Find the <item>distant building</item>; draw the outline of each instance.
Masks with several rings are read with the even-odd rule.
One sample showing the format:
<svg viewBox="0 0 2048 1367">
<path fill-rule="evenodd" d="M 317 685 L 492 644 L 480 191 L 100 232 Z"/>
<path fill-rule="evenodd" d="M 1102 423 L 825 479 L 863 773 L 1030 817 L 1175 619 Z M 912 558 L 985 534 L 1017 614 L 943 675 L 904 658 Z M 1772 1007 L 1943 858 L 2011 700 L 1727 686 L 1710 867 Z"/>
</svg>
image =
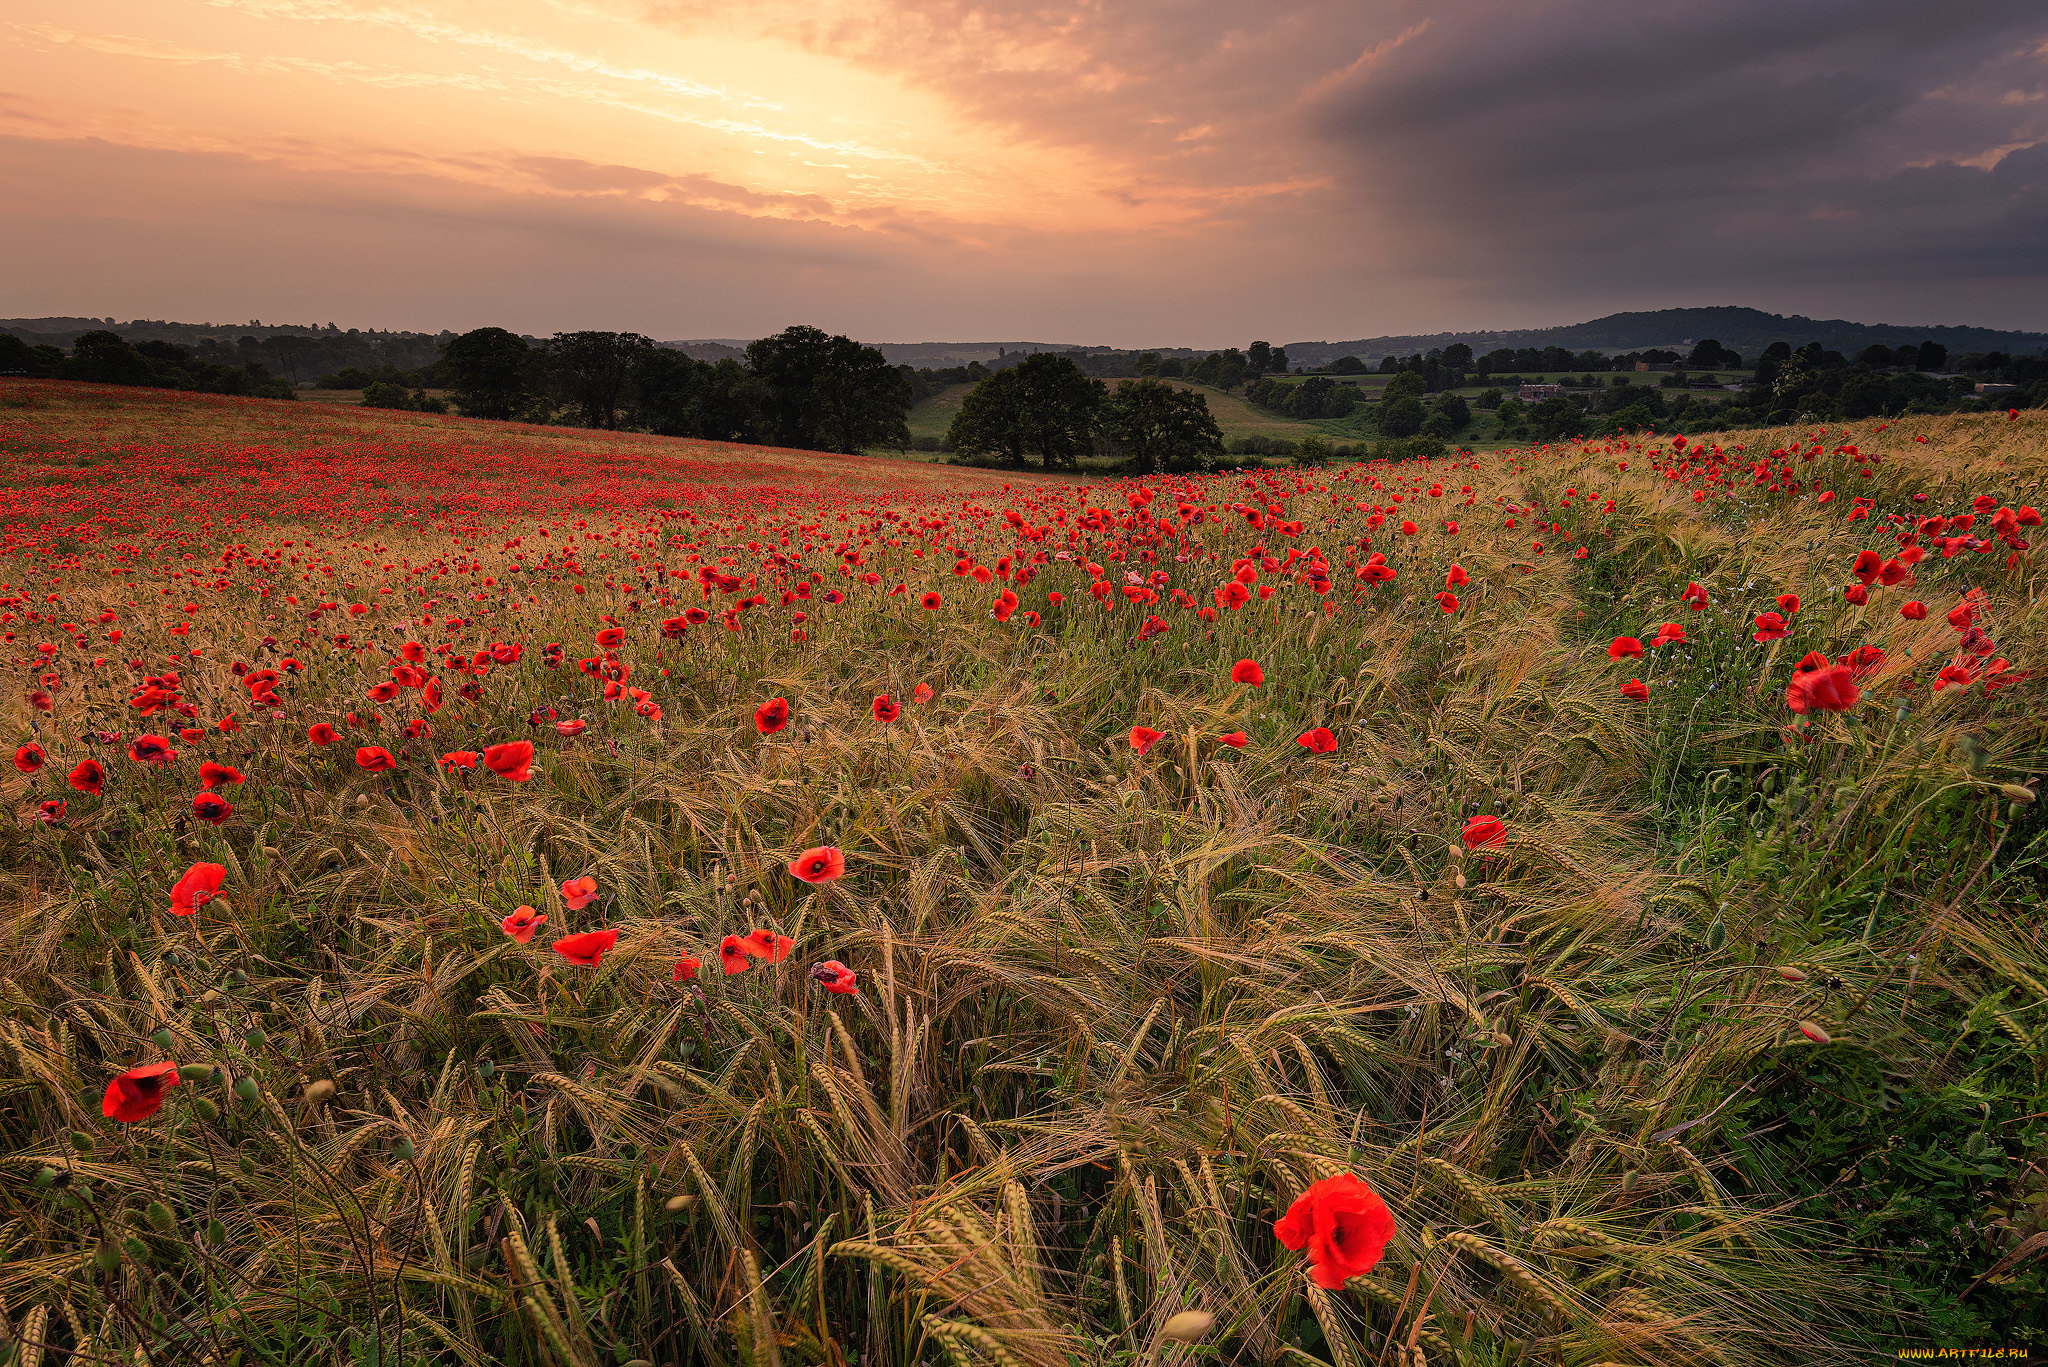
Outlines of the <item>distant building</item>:
<svg viewBox="0 0 2048 1367">
<path fill-rule="evenodd" d="M 1520 384 L 1516 397 L 1522 401 L 1540 400 L 1564 396 L 1566 391 L 1564 385 L 1552 383 Z"/>
<path fill-rule="evenodd" d="M 1979 383 L 1974 386 L 1975 393 L 1979 395 L 1997 394 L 2015 391 L 2020 387 L 2018 385 L 2006 383 Z"/>
</svg>

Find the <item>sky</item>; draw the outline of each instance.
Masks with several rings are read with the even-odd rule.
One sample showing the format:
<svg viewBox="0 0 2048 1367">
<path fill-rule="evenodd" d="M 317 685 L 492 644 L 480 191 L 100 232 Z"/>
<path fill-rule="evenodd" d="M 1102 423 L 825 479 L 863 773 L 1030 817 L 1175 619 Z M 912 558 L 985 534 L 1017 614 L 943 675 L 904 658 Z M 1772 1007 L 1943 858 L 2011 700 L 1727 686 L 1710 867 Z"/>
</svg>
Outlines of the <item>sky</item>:
<svg viewBox="0 0 2048 1367">
<path fill-rule="evenodd" d="M 1624 309 L 1733 304 L 1856 321 L 2048 329 L 2048 4 L 2040 0 L 1713 0 L 759 0 L 0 0 L 0 313 L 421 329 L 634 330 L 663 339 L 760 336 L 800 321 L 869 341 L 1000 340 L 1202 347 L 1572 323 Z"/>
</svg>

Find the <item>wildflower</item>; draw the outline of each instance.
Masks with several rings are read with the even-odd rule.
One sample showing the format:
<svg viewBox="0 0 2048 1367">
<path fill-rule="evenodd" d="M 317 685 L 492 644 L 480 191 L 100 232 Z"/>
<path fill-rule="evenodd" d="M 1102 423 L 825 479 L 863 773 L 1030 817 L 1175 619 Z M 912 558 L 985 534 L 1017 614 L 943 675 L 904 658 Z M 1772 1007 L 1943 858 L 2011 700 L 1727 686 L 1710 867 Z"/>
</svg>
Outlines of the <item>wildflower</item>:
<svg viewBox="0 0 2048 1367">
<path fill-rule="evenodd" d="M 1233 748 L 1243 749 L 1248 743 L 1248 735 L 1240 730 L 1222 735 L 1217 738 L 1218 743 Z"/>
<path fill-rule="evenodd" d="M 810 976 L 829 992 L 844 995 L 854 994 L 857 990 L 857 974 L 838 960 L 828 960 L 814 966 Z"/>
<path fill-rule="evenodd" d="M 40 803 L 38 807 L 38 819 L 47 824 L 55 824 L 64 819 L 67 809 L 67 802 L 61 799 L 50 799 Z"/>
<path fill-rule="evenodd" d="M 719 951 L 723 972 L 728 976 L 746 972 L 750 966 L 750 958 L 740 937 L 728 934 L 721 942 Z"/>
<path fill-rule="evenodd" d="M 1232 683 L 1254 686 L 1262 686 L 1266 678 L 1259 664 L 1249 659 L 1241 659 L 1233 666 L 1230 676 Z"/>
<path fill-rule="evenodd" d="M 486 768 L 510 781 L 523 782 L 531 778 L 530 766 L 535 750 L 531 742 L 523 740 L 488 746 L 481 757 Z"/>
<path fill-rule="evenodd" d="M 927 610 L 935 610 L 942 606 L 943 600 L 942 595 L 935 591 L 927 591 L 921 595 L 919 601 L 921 606 Z"/>
<path fill-rule="evenodd" d="M 1607 652 L 1612 660 L 1620 660 L 1624 658 L 1640 658 L 1644 653 L 1643 643 L 1637 638 L 1629 636 L 1617 636 L 1610 645 Z"/>
<path fill-rule="evenodd" d="M 356 764 L 368 772 L 387 772 L 399 768 L 398 761 L 386 748 L 377 746 L 358 747 L 356 754 Z"/>
<path fill-rule="evenodd" d="M 1445 614 L 1453 614 L 1458 610 L 1460 603 L 1456 595 L 1448 590 L 1443 590 L 1434 595 L 1434 599 Z"/>
<path fill-rule="evenodd" d="M 221 824 L 232 816 L 233 806 L 215 793 L 207 792 L 195 796 L 191 806 L 192 814 L 196 819 L 215 825 Z"/>
<path fill-rule="evenodd" d="M 205 761 L 200 768 L 199 775 L 202 786 L 207 789 L 216 789 L 225 784 L 239 784 L 245 781 L 245 777 L 238 769 L 211 761 Z"/>
<path fill-rule="evenodd" d="M 755 722 L 758 734 L 767 735 L 780 731 L 787 725 L 790 713 L 789 706 L 784 698 L 776 697 L 761 705 L 755 712 Z"/>
<path fill-rule="evenodd" d="M 101 794 L 104 781 L 104 770 L 97 760 L 87 759 L 82 761 L 70 771 L 67 780 L 72 788 L 78 791 L 93 795 Z"/>
<path fill-rule="evenodd" d="M 580 719 L 558 721 L 555 725 L 555 729 L 559 735 L 566 737 L 572 737 L 581 733 L 587 728 L 587 722 Z"/>
<path fill-rule="evenodd" d="M 600 630 L 595 634 L 594 641 L 598 648 L 613 651 L 625 643 L 625 633 L 623 629 L 616 627 L 608 627 Z"/>
<path fill-rule="evenodd" d="M 105 1117 L 124 1123 L 138 1122 L 152 1117 L 162 1107 L 164 1088 L 179 1084 L 179 1065 L 174 1062 L 163 1062 L 130 1068 L 110 1081 L 103 1098 L 102 1112 Z"/>
<path fill-rule="evenodd" d="M 1801 606 L 1801 601 L 1797 594 L 1788 593 L 1777 596 L 1776 601 L 1780 610 L 1788 617 L 1797 613 Z"/>
<path fill-rule="evenodd" d="M 1670 644 L 1687 644 L 1685 629 L 1678 623 L 1663 623 L 1654 639 L 1649 643 L 1652 648 L 1658 648 Z"/>
<path fill-rule="evenodd" d="M 1620 689 L 1621 695 L 1633 701 L 1642 702 L 1648 699 L 1648 686 L 1638 678 L 1631 678 L 1628 682 L 1621 685 Z"/>
<path fill-rule="evenodd" d="M 804 851 L 789 862 L 787 867 L 791 875 L 805 882 L 815 884 L 833 881 L 843 876 L 845 871 L 845 859 L 842 851 L 835 847 L 815 847 Z"/>
<path fill-rule="evenodd" d="M 519 944 L 529 943 L 538 929 L 545 924 L 548 918 L 531 906 L 521 905 L 501 920 L 501 930 Z"/>
<path fill-rule="evenodd" d="M 1815 1043 L 1824 1045 L 1832 1043 L 1832 1039 L 1828 1032 L 1815 1022 L 1808 1020 L 1803 1020 L 1798 1023 L 1799 1032 L 1806 1038 Z"/>
<path fill-rule="evenodd" d="M 1471 817 L 1465 824 L 1462 834 L 1463 844 L 1472 849 L 1505 849 L 1505 825 L 1499 818 L 1489 815 Z"/>
<path fill-rule="evenodd" d="M 1860 698 L 1860 691 L 1848 666 L 1831 664 L 1824 668 L 1798 674 L 1787 687 L 1786 704 L 1792 711 L 1803 715 L 1815 710 L 1835 712 L 1846 711 L 1855 706 Z"/>
<path fill-rule="evenodd" d="M 581 910 L 597 897 L 597 883 L 594 877 L 586 876 L 566 880 L 561 886 L 561 892 L 566 907 L 570 910 Z"/>
<path fill-rule="evenodd" d="M 1459 565 L 1454 563 L 1446 575 L 1445 584 L 1446 589 L 1453 589 L 1464 586 L 1470 583 L 1470 575 Z"/>
<path fill-rule="evenodd" d="M 602 957 L 615 945 L 620 932 L 615 929 L 586 932 L 557 940 L 550 946 L 554 951 L 574 965 L 598 967 Z"/>
<path fill-rule="evenodd" d="M 339 737 L 339 733 L 333 725 L 323 722 L 314 724 L 308 729 L 308 739 L 313 745 L 324 746 L 334 743 Z"/>
<path fill-rule="evenodd" d="M 934 695 L 930 686 L 925 683 L 919 683 L 913 691 L 913 701 L 920 704 L 930 701 Z"/>
<path fill-rule="evenodd" d="M 171 748 L 167 738 L 153 733 L 137 737 L 131 744 L 128 751 L 129 757 L 138 763 L 168 764 L 176 759 L 178 752 Z"/>
<path fill-rule="evenodd" d="M 741 948 L 750 955 L 764 959 L 771 964 L 779 963 L 792 951 L 795 942 L 792 938 L 761 927 L 740 938 Z"/>
<path fill-rule="evenodd" d="M 1132 748 L 1142 757 L 1158 741 L 1163 738 L 1164 733 L 1141 725 L 1134 725 L 1129 732 L 1129 741 Z"/>
<path fill-rule="evenodd" d="M 451 773 L 456 769 L 475 770 L 479 756 L 476 751 L 456 751 L 443 754 L 440 759 L 441 768 Z"/>
<path fill-rule="evenodd" d="M 1777 612 L 1765 612 L 1756 618 L 1757 631 L 1753 635 L 1753 639 L 1758 642 L 1767 642 L 1785 638 L 1789 633 L 1786 622 Z"/>
<path fill-rule="evenodd" d="M 17 770 L 24 774 L 33 774 L 42 768 L 46 761 L 45 753 L 39 744 L 30 743 L 19 746 L 14 757 L 14 764 Z"/>
<path fill-rule="evenodd" d="M 695 956 L 685 953 L 677 962 L 672 972 L 672 982 L 679 983 L 695 980 L 701 966 L 701 960 Z"/>
<path fill-rule="evenodd" d="M 1356 1174 L 1348 1173 L 1314 1182 L 1273 1226 L 1280 1244 L 1293 1251 L 1308 1250 L 1311 1280 L 1324 1289 L 1340 1289 L 1351 1278 L 1367 1272 L 1379 1262 L 1396 1229 L 1393 1217 L 1382 1199 Z"/>
<path fill-rule="evenodd" d="M 875 696 L 871 708 L 873 717 L 878 723 L 887 724 L 892 723 L 900 717 L 901 707 L 886 694 Z"/>
<path fill-rule="evenodd" d="M 174 886 L 171 892 L 170 914 L 181 916 L 192 916 L 199 906 L 216 896 L 227 872 L 223 865 L 202 862 L 193 864 Z"/>
<path fill-rule="evenodd" d="M 1337 749 L 1337 742 L 1333 732 L 1328 727 L 1316 727 L 1297 736 L 1297 744 L 1313 753 L 1328 753 Z"/>
</svg>

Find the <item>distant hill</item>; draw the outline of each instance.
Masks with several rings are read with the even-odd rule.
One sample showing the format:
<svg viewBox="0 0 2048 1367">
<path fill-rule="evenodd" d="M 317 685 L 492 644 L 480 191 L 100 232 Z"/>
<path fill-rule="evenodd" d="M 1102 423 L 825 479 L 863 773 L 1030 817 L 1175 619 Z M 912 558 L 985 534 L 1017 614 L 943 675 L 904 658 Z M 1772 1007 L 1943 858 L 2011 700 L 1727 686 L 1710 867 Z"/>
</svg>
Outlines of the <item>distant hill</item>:
<svg viewBox="0 0 2048 1367">
<path fill-rule="evenodd" d="M 1773 314 L 1746 307 L 1725 306 L 1617 313 L 1585 323 L 1542 329 L 1455 332 L 1426 335 L 1386 336 L 1343 342 L 1289 342 L 1285 349 L 1292 365 L 1321 366 L 1348 354 L 1372 363 L 1385 355 L 1408 355 L 1463 342 L 1480 354 L 1499 348 L 1547 347 L 1624 352 L 1660 347 L 1679 348 L 1710 337 L 1750 360 L 1776 341 L 1798 346 L 1814 341 L 1850 356 L 1875 343 L 1894 347 L 1929 340 L 1943 344 L 1951 354 L 1996 351 L 2029 354 L 2048 350 L 2048 332 L 2004 331 L 1966 326 L 1869 324 Z"/>
</svg>

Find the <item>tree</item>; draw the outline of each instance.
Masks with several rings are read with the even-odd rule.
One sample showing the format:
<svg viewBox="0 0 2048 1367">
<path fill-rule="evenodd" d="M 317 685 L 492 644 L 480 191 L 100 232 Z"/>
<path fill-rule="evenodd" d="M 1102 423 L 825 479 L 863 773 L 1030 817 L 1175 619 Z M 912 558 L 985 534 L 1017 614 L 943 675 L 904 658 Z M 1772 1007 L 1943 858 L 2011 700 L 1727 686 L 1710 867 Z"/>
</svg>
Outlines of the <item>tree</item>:
<svg viewBox="0 0 2048 1367">
<path fill-rule="evenodd" d="M 1369 373 L 1365 363 L 1356 356 L 1344 356 L 1332 361 L 1326 368 L 1330 374 L 1353 375 Z"/>
<path fill-rule="evenodd" d="M 1269 343 L 1261 340 L 1252 342 L 1245 352 L 1248 367 L 1254 375 L 1264 374 L 1272 368 L 1272 349 Z"/>
<path fill-rule="evenodd" d="M 946 444 L 957 455 L 995 455 L 1012 464 L 1022 464 L 1025 449 L 1023 387 L 1015 369 L 1005 369 L 980 382 L 964 398 L 947 431 Z"/>
<path fill-rule="evenodd" d="M 619 411 L 627 400 L 637 367 L 656 344 L 641 334 L 598 331 L 557 333 L 542 346 L 551 387 L 561 399 L 573 407 L 586 426 L 612 430 L 618 427 Z"/>
<path fill-rule="evenodd" d="M 97 329 L 82 334 L 73 342 L 71 356 L 64 372 L 66 378 L 92 382 L 122 385 L 142 385 L 150 382 L 149 362 L 131 347 L 117 334 L 109 330 Z"/>
<path fill-rule="evenodd" d="M 1427 392 L 1427 385 L 1423 376 L 1413 371 L 1404 371 L 1395 375 L 1382 389 L 1380 397 L 1383 403 L 1389 400 L 1410 396 L 1420 397 Z"/>
<path fill-rule="evenodd" d="M 1270 366 L 1271 370 L 1278 373 L 1286 373 L 1288 366 L 1288 360 L 1284 348 L 1276 347 L 1272 350 Z"/>
<path fill-rule="evenodd" d="M 1929 372 L 1938 372 L 1943 370 L 1947 363 L 1948 355 L 1945 346 L 1930 340 L 1922 342 L 1917 350 L 1916 361 L 1916 369 Z"/>
<path fill-rule="evenodd" d="M 533 350 L 524 339 L 502 328 L 484 326 L 451 339 L 441 347 L 442 361 L 457 409 L 465 416 L 498 420 L 510 420 L 529 407 L 535 395 L 536 370 Z"/>
<path fill-rule="evenodd" d="M 1377 427 L 1382 436 L 1400 438 L 1413 436 L 1420 433 L 1427 418 L 1427 413 L 1420 399 L 1411 394 L 1401 394 L 1391 399 L 1381 399 L 1377 415 Z"/>
<path fill-rule="evenodd" d="M 1461 372 L 1471 369 L 1474 359 L 1472 349 L 1469 345 L 1462 343 L 1454 343 L 1442 350 L 1441 364 L 1447 368 Z"/>
<path fill-rule="evenodd" d="M 765 417 L 777 443 L 792 447 L 854 453 L 871 446 L 907 447 L 910 439 L 905 419 L 911 405 L 911 385 L 877 349 L 801 324 L 750 343 L 746 350 L 747 366 L 764 385 Z"/>
<path fill-rule="evenodd" d="M 1210 468 L 1223 453 L 1222 435 L 1201 393 L 1178 389 L 1153 378 L 1122 382 L 1103 406 L 1101 428 L 1105 436 L 1123 450 L 1134 473 L 1148 474 L 1164 470 L 1196 470 Z"/>
</svg>

